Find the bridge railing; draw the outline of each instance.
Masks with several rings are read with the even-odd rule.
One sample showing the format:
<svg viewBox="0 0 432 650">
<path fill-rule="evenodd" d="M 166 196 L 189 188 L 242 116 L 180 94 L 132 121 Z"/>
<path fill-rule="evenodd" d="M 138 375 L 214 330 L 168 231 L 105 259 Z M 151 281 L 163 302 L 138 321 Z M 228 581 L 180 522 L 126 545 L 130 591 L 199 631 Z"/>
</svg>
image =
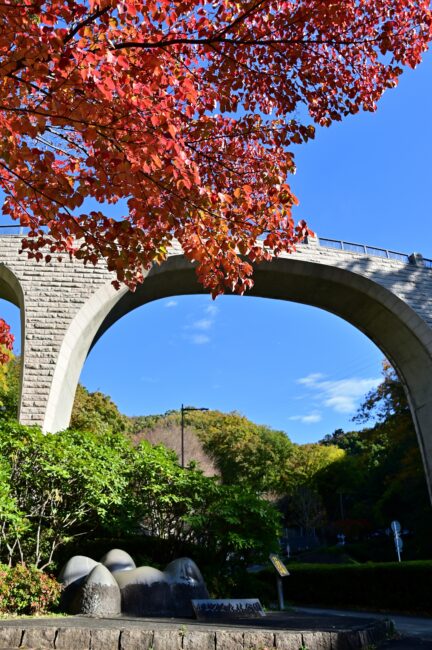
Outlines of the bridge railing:
<svg viewBox="0 0 432 650">
<path fill-rule="evenodd" d="M 320 237 L 318 237 L 319 245 L 328 248 L 344 251 L 357 253 L 369 256 L 372 256 L 395 260 L 407 264 L 412 263 L 412 256 L 407 254 L 387 249 L 350 242 Z M 432 259 L 425 258 L 421 257 L 422 260 L 425 267 L 432 268 Z"/>
<path fill-rule="evenodd" d="M 316 237 L 320 246 L 337 250 L 356 253 L 368 256 L 372 256 L 395 260 L 407 264 L 413 263 L 411 255 L 377 247 L 367 245 L 321 237 Z M 15 225 L 0 225 L 0 235 L 25 235 L 30 229 Z M 424 267 L 432 269 L 432 259 L 425 258 L 421 257 Z"/>
<path fill-rule="evenodd" d="M 374 256 L 400 261 L 405 263 L 409 263 L 409 255 L 391 250 L 355 243 L 319 237 L 318 239 L 321 246 L 334 249 Z"/>
</svg>

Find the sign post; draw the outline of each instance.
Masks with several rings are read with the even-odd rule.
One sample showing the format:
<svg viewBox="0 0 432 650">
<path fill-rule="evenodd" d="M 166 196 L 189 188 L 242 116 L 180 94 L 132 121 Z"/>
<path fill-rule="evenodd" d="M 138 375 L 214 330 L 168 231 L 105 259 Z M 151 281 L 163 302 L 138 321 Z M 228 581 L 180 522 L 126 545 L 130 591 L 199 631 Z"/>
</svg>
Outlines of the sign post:
<svg viewBox="0 0 432 650">
<path fill-rule="evenodd" d="M 283 562 L 278 555 L 271 553 L 269 558 L 277 572 L 277 589 L 279 609 L 282 611 L 284 610 L 284 604 L 283 587 L 282 578 L 290 575 L 288 570 Z"/>
<path fill-rule="evenodd" d="M 401 562 L 401 553 L 403 549 L 403 541 L 401 537 L 400 536 L 401 526 L 399 522 L 395 520 L 391 522 L 391 529 L 394 535 L 394 540 L 397 554 L 398 558 L 398 561 Z"/>
</svg>

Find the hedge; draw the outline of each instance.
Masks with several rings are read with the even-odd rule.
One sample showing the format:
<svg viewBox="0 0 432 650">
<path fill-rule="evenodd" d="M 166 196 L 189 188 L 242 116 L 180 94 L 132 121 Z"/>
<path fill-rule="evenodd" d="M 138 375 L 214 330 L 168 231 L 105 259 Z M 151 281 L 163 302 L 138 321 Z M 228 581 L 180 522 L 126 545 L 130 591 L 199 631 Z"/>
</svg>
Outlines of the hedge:
<svg viewBox="0 0 432 650">
<path fill-rule="evenodd" d="M 283 578 L 285 600 L 290 603 L 331 607 L 342 607 L 428 615 L 432 615 L 432 561 L 411 561 L 399 563 L 367 563 L 359 565 L 288 565 L 290 576 Z M 266 603 L 277 601 L 276 586 L 276 574 L 274 570 L 266 569 L 256 574 L 251 574 L 239 583 L 234 591 L 237 597 L 259 597 Z"/>
</svg>

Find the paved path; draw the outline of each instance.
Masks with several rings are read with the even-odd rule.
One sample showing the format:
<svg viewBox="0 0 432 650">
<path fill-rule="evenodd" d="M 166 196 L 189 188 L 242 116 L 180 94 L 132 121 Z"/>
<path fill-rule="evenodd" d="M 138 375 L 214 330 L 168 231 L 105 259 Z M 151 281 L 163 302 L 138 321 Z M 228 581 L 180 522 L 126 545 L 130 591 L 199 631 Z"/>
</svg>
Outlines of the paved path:
<svg viewBox="0 0 432 650">
<path fill-rule="evenodd" d="M 354 618 L 375 618 L 380 619 L 389 618 L 394 621 L 395 627 L 401 638 L 392 640 L 387 642 L 381 647 L 386 650 L 412 650 L 419 648 L 432 650 L 432 618 L 407 616 L 396 614 L 385 614 L 373 612 L 356 612 L 349 610 L 341 610 L 322 608 L 310 608 L 296 607 L 295 611 L 311 614 L 347 617 L 352 620 Z"/>
</svg>

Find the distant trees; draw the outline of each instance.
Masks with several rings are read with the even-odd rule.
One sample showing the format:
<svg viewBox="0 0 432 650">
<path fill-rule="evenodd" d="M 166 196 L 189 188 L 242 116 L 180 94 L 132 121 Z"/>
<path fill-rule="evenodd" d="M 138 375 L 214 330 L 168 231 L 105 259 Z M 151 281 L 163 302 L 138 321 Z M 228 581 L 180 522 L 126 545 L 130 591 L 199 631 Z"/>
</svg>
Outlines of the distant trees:
<svg viewBox="0 0 432 650">
<path fill-rule="evenodd" d="M 432 521 L 421 459 L 404 391 L 393 369 L 385 363 L 382 383 L 367 395 L 355 419 L 367 425 L 362 430 L 346 432 L 339 429 L 318 444 L 294 445 L 285 433 L 252 423 L 239 413 L 189 412 L 186 430 L 188 469 L 179 468 L 180 414 L 177 410 L 160 415 L 131 418 L 122 415 L 109 397 L 78 386 L 72 417 L 73 430 L 44 436 L 39 429 L 19 426 L 15 418 L 18 404 L 20 369 L 19 357 L 0 367 L 0 405 L 4 408 L 0 420 L 0 561 L 16 562 L 23 558 L 41 567 L 53 560 L 59 547 L 83 533 L 145 535 L 162 539 L 174 549 L 191 543 L 207 549 L 222 563 L 228 556 L 242 561 L 263 556 L 276 544 L 282 513 L 286 526 L 296 526 L 307 532 L 345 530 L 356 536 L 369 529 L 385 527 L 396 517 L 416 533 L 417 554 L 428 554 L 424 542 L 432 532 Z"/>
<path fill-rule="evenodd" d="M 316 444 L 306 444 L 304 445 L 295 445 L 287 469 L 285 480 L 285 495 L 279 499 L 278 506 L 284 513 L 286 524 L 297 527 L 307 534 L 315 534 L 317 529 L 321 529 L 327 523 L 327 513 L 317 483 L 317 478 L 324 469 L 332 466 L 345 457 L 345 452 L 334 445 L 324 446 Z"/>
<path fill-rule="evenodd" d="M 363 424 L 363 429 L 345 432 L 340 429 L 322 439 L 319 444 L 294 445 L 284 433 L 254 424 L 237 413 L 225 414 L 216 411 L 191 413 L 188 417 L 190 432 L 195 432 L 206 452 L 213 460 L 224 484 L 244 486 L 266 496 L 283 511 L 286 525 L 297 526 L 305 530 L 349 531 L 351 536 L 360 536 L 370 530 L 387 527 L 393 518 L 402 519 L 406 527 L 416 532 L 416 549 L 413 553 L 422 556 L 427 552 L 423 543 L 432 527 L 430 507 L 418 444 L 404 390 L 393 368 L 385 361 L 382 383 L 367 395 L 355 418 L 356 422 Z M 152 433 L 179 425 L 180 413 L 172 411 L 163 416 L 150 416 L 136 419 L 134 426 L 141 429 L 143 436 L 151 438 Z"/>
<path fill-rule="evenodd" d="M 116 405 L 110 397 L 98 391 L 94 392 L 90 392 L 82 385 L 78 384 L 75 396 L 71 417 L 70 428 L 100 434 L 111 432 L 120 433 L 128 433 L 131 429 L 130 419 L 121 413 Z"/>
<path fill-rule="evenodd" d="M 241 484 L 259 493 L 282 492 L 285 488 L 283 483 L 287 468 L 294 446 L 285 433 L 262 425 L 257 425 L 238 413 L 224 413 L 217 411 L 198 412 L 188 412 L 188 427 L 195 432 L 205 451 L 213 461 L 224 484 Z M 151 431 L 160 431 L 180 423 L 180 412 L 172 411 L 163 416 L 149 416 L 147 423 L 143 417 L 138 420 L 146 439 L 151 436 Z"/>
<path fill-rule="evenodd" d="M 345 432 L 338 430 L 320 442 L 324 445 L 333 444 L 346 452 L 344 458 L 328 467 L 317 476 L 317 482 L 328 513 L 331 519 L 341 519 L 341 515 L 347 519 L 368 520 L 372 528 L 387 527 L 392 519 L 402 520 L 405 527 L 415 532 L 415 544 L 420 555 L 427 552 L 425 542 L 432 532 L 432 516 L 421 457 L 417 439 L 403 387 L 393 368 L 385 361 L 383 368 L 383 379 L 380 385 L 367 395 L 355 418 L 359 422 L 372 424 L 359 431 Z"/>
<path fill-rule="evenodd" d="M 139 416 L 130 418 L 131 426 L 131 434 L 134 444 L 138 444 L 145 439 L 153 445 L 162 445 L 175 452 L 178 459 L 181 457 L 181 436 L 180 411 L 171 411 L 164 415 Z M 189 418 L 184 428 L 184 451 L 185 465 L 189 465 L 192 462 L 197 463 L 201 471 L 208 476 L 214 476 L 220 473 L 213 458 L 204 448 L 203 442 L 199 438 L 195 429 L 190 423 Z"/>
<path fill-rule="evenodd" d="M 188 416 L 188 434 L 199 439 L 205 451 L 213 460 L 224 485 L 240 487 L 263 495 L 283 513 L 286 524 L 296 526 L 309 533 L 326 524 L 327 516 L 322 497 L 318 491 L 317 478 L 324 469 L 336 463 L 345 457 L 345 451 L 331 444 L 325 446 L 317 444 L 294 445 L 284 432 L 273 430 L 266 426 L 256 425 L 238 413 L 225 414 L 217 411 L 203 412 L 191 412 Z M 172 411 L 162 416 L 153 416 L 134 418 L 134 427 L 141 430 L 140 434 L 135 433 L 135 439 L 146 439 L 152 442 L 166 442 L 171 448 L 172 443 L 169 439 L 174 433 L 178 439 L 179 411 Z"/>
</svg>

